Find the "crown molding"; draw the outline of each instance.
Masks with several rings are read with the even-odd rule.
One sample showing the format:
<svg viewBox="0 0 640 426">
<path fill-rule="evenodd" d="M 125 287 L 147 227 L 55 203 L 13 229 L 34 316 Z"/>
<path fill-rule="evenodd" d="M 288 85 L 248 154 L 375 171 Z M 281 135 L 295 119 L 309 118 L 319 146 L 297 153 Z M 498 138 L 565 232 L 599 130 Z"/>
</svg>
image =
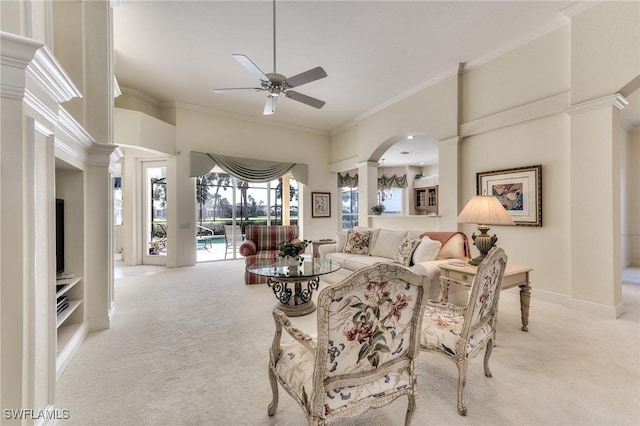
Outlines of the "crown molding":
<svg viewBox="0 0 640 426">
<path fill-rule="evenodd" d="M 141 92 L 136 89 L 130 87 L 119 85 L 119 90 L 120 88 L 121 95 L 127 95 L 135 97 L 149 104 L 154 107 L 161 108 L 161 102 L 156 99 L 149 96 Z M 115 74 L 114 77 L 115 79 Z"/>
<path fill-rule="evenodd" d="M 29 90 L 25 89 L 24 91 L 23 102 L 46 120 L 54 125 L 58 122 L 58 118 L 57 114 Z"/>
<path fill-rule="evenodd" d="M 570 19 L 562 15 L 561 15 L 558 21 L 540 29 L 519 40 L 513 42 L 500 49 L 486 55 L 466 62 L 462 64 L 461 74 L 470 71 L 502 56 L 527 44 L 532 42 L 549 33 L 570 23 Z"/>
<path fill-rule="evenodd" d="M 625 97 L 618 93 L 600 98 L 579 103 L 571 106 L 565 109 L 565 112 L 571 115 L 579 114 L 605 107 L 614 107 L 622 111 L 629 103 Z"/>
<path fill-rule="evenodd" d="M 0 62 L 3 66 L 7 65 L 22 69 L 26 68 L 33 58 L 38 50 L 44 46 L 45 43 L 18 35 L 2 31 L 0 31 L 0 41 L 2 48 L 0 51 Z"/>
<path fill-rule="evenodd" d="M 116 145 L 102 144 L 96 143 L 92 145 L 92 146 L 88 154 L 87 162 L 89 166 L 98 167 L 109 167 L 110 161 L 110 157 L 112 153 L 117 147 Z"/>
<path fill-rule="evenodd" d="M 27 68 L 27 74 L 41 87 L 45 90 L 48 95 L 58 103 L 65 102 L 77 97 L 81 98 L 82 94 L 46 45 L 43 45 L 36 53 L 33 59 Z"/>
<path fill-rule="evenodd" d="M 83 147 L 83 149 L 90 149 L 92 145 L 96 143 L 92 136 L 80 125 L 68 111 L 62 107 L 60 107 L 59 118 L 57 123 L 59 128 L 73 140 Z"/>
</svg>

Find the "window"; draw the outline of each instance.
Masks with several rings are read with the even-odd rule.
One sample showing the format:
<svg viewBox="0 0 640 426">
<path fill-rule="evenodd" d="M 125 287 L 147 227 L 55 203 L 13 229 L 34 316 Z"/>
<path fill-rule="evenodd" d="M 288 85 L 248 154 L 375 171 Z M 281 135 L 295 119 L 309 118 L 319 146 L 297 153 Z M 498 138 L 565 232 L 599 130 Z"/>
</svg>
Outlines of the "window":
<svg viewBox="0 0 640 426">
<path fill-rule="evenodd" d="M 200 237 L 198 245 L 198 261 L 215 260 L 225 259 L 225 251 L 219 252 L 218 247 L 214 243 L 221 244 L 224 240 L 224 225 L 240 225 L 243 232 L 247 224 L 271 225 L 288 224 L 298 224 L 298 203 L 299 185 L 292 175 L 288 174 L 281 178 L 266 182 L 249 182 L 238 179 L 224 172 L 220 169 L 214 168 L 212 172 L 196 178 L 196 197 L 198 217 L 197 229 Z M 288 185 L 289 200 L 283 200 L 283 193 L 285 193 Z M 209 238 L 201 238 L 207 234 L 214 236 Z M 210 240 L 211 244 L 203 243 Z"/>
<path fill-rule="evenodd" d="M 385 206 L 384 214 L 402 214 L 402 202 L 403 188 L 393 188 L 388 188 L 383 191 L 378 190 L 378 199 L 379 203 Z"/>
<path fill-rule="evenodd" d="M 357 225 L 358 217 L 358 187 L 342 187 L 342 229 L 345 230 L 351 229 Z"/>
</svg>

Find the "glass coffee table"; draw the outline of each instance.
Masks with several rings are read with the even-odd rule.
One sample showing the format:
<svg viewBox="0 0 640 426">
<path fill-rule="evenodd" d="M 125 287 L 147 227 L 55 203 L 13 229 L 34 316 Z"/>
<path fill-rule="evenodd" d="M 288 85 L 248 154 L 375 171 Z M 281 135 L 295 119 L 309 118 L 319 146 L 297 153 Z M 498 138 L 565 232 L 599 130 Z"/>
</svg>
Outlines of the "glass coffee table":
<svg viewBox="0 0 640 426">
<path fill-rule="evenodd" d="M 341 265 L 335 261 L 313 258 L 302 258 L 301 261 L 282 259 L 263 261 L 248 266 L 247 270 L 254 274 L 268 277 L 268 285 L 273 291 L 279 303 L 279 308 L 289 316 L 294 317 L 312 313 L 316 308 L 312 298 L 313 291 L 318 289 L 320 276 L 334 272 L 340 269 Z M 289 287 L 290 283 L 293 288 Z"/>
</svg>

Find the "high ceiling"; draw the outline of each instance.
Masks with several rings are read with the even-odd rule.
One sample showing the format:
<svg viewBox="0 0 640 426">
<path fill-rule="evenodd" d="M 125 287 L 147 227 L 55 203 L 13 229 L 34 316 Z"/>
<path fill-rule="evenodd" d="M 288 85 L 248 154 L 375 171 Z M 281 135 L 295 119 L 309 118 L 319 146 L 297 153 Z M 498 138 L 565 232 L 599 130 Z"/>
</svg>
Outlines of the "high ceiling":
<svg viewBox="0 0 640 426">
<path fill-rule="evenodd" d="M 189 104 L 212 111 L 266 122 L 272 124 L 294 126 L 328 134 L 349 124 L 383 105 L 456 71 L 460 62 L 472 66 L 558 27 L 569 20 L 561 11 L 575 3 L 571 1 L 348 1 L 276 1 L 276 71 L 289 77 L 317 66 L 323 66 L 329 77 L 295 88 L 298 92 L 327 101 L 322 110 L 288 99 L 280 99 L 275 115 L 262 116 L 266 92 L 215 94 L 211 89 L 233 87 L 260 87 L 257 78 L 232 58 L 232 54 L 241 53 L 247 56 L 265 73 L 273 72 L 273 4 L 271 0 L 249 1 L 142 1 L 120 0 L 114 10 L 114 41 L 116 53 L 116 77 L 124 92 L 134 92 L 158 104 L 176 102 Z M 385 166 L 394 164 L 395 156 L 385 154 Z M 413 144 L 425 145 L 425 138 L 415 138 Z M 414 164 L 425 160 L 411 155 Z M 411 144 L 401 150 L 411 150 Z"/>
</svg>

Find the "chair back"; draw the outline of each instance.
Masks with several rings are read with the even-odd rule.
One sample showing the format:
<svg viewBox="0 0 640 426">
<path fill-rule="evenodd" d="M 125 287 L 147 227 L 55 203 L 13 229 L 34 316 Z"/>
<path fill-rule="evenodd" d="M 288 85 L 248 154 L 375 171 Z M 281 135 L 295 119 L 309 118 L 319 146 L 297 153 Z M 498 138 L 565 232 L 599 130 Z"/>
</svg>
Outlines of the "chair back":
<svg viewBox="0 0 640 426">
<path fill-rule="evenodd" d="M 299 229 L 297 225 L 247 225 L 245 228 L 245 238 L 254 242 L 258 251 L 263 250 L 278 250 L 278 245 L 283 241 L 289 241 L 294 238 L 298 238 L 299 234 Z"/>
<path fill-rule="evenodd" d="M 337 401 L 348 403 L 348 398 L 353 398 L 358 385 L 391 393 L 391 389 L 384 389 L 383 381 L 406 384 L 410 389 L 413 378 L 414 361 L 419 349 L 417 338 L 420 328 L 424 292 L 423 279 L 400 265 L 378 264 L 353 274 L 337 285 L 325 288 L 318 294 L 318 327 L 317 354 L 314 377 L 314 406 L 317 411 L 326 410 L 334 402 L 327 400 L 337 388 L 354 387 L 345 395 L 334 395 Z"/>
<path fill-rule="evenodd" d="M 235 237 L 235 244 L 238 245 L 243 241 L 243 237 L 242 232 L 240 225 L 223 225 L 224 227 L 225 243 L 226 241 L 227 246 L 232 246 Z"/>
<path fill-rule="evenodd" d="M 503 249 L 494 246 L 478 267 L 478 269 L 473 281 L 467 305 L 467 311 L 465 315 L 465 321 L 461 333 L 461 340 L 466 340 L 469 334 L 489 323 L 493 329 L 495 321 L 495 316 L 497 309 L 502 282 L 507 261 L 507 257 Z"/>
</svg>

